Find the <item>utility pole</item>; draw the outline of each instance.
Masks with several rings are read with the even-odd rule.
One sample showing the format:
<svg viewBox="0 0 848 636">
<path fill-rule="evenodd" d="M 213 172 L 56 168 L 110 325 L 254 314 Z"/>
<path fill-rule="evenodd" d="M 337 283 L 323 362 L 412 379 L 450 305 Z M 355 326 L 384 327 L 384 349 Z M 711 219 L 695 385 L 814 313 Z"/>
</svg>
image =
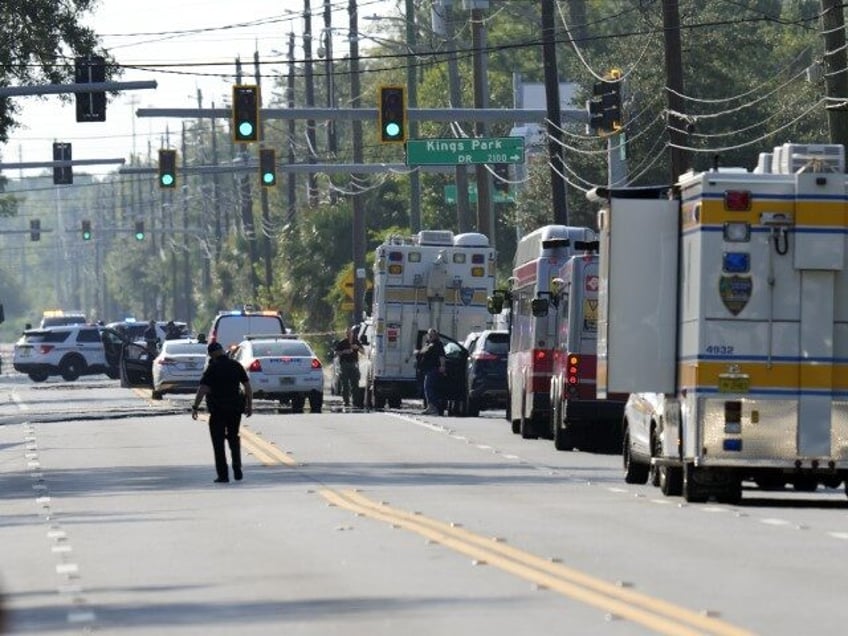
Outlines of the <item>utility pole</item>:
<svg viewBox="0 0 848 636">
<path fill-rule="evenodd" d="M 303 39 L 304 61 L 305 99 L 307 108 L 314 107 L 315 101 L 312 49 L 312 29 L 310 0 L 304 0 L 304 34 Z M 309 163 L 317 163 L 316 150 L 315 119 L 307 119 L 306 128 Z M 309 173 L 308 178 L 308 203 L 309 207 L 315 207 L 318 202 L 317 178 L 315 173 Z"/>
<path fill-rule="evenodd" d="M 488 0 L 473 0 L 471 16 L 473 65 L 474 106 L 479 109 L 488 107 L 487 63 L 485 51 L 486 45 L 486 30 L 482 6 L 488 9 Z M 485 164 L 477 164 L 475 168 L 477 185 L 477 221 L 478 231 L 488 237 L 491 245 L 495 245 L 495 234 L 494 217 L 491 194 L 491 176 Z M 479 138 L 486 137 L 487 131 L 486 123 L 478 120 L 475 124 L 475 135 Z"/>
<path fill-rule="evenodd" d="M 455 16 L 452 5 L 452 0 L 448 0 L 439 6 L 443 14 L 444 23 L 447 31 L 447 45 L 450 52 L 447 59 L 450 101 L 451 108 L 461 108 L 462 104 L 461 91 L 457 60 L 459 47 L 456 32 Z M 468 193 L 468 173 L 466 165 L 457 165 L 455 170 L 457 217 L 457 226 L 460 233 L 470 232 L 473 228 L 472 218 Z"/>
<path fill-rule="evenodd" d="M 826 91 L 827 97 L 841 99 L 848 98 L 848 77 L 845 70 L 848 65 L 848 56 L 846 52 L 844 5 L 841 0 L 821 0 L 822 28 L 825 48 L 824 60 Z M 841 102 L 838 107 L 827 107 L 827 113 L 830 139 L 830 143 L 848 145 L 848 107 Z"/>
<path fill-rule="evenodd" d="M 561 112 L 554 18 L 554 0 L 542 0 L 541 13 L 543 43 L 542 48 L 546 96 L 547 118 L 546 126 L 548 138 L 548 153 L 550 162 L 553 217 L 553 223 L 561 225 L 568 225 L 567 196 L 566 190 L 564 149 L 562 145 Z"/>
<path fill-rule="evenodd" d="M 670 113 L 668 123 L 669 140 L 670 144 L 671 174 L 672 183 L 676 183 L 679 177 L 688 167 L 688 154 L 684 148 L 686 137 L 683 131 L 687 123 L 677 113 L 684 114 L 682 60 L 679 9 L 678 0 L 663 0 L 663 23 L 665 35 L 665 55 L 666 81 L 668 89 L 668 95 L 667 102 Z"/>
<path fill-rule="evenodd" d="M 288 54 L 289 68 L 287 80 L 287 107 L 292 110 L 295 106 L 295 63 L 294 59 L 295 45 L 295 36 L 294 32 L 290 32 Z M 286 218 L 287 222 L 291 222 L 294 219 L 297 207 L 297 202 L 296 177 L 294 173 L 289 173 L 287 179 L 287 194 L 288 210 Z M 288 162 L 290 165 L 295 163 L 295 150 L 294 143 L 296 132 L 296 123 L 294 119 L 288 121 Z"/>
<path fill-rule="evenodd" d="M 366 244 L 365 211 L 361 195 L 353 188 L 355 192 L 352 196 L 353 224 L 353 241 L 352 248 L 354 276 L 354 300 L 353 321 L 361 320 L 363 309 L 363 298 L 365 286 L 365 258 Z M 350 63 L 351 107 L 355 109 L 361 107 L 361 94 L 358 37 L 358 12 L 356 0 L 349 0 Z M 363 160 L 362 123 L 355 119 L 352 123 L 353 160 L 355 164 L 361 164 Z M 365 180 L 365 176 L 360 174 L 351 174 L 355 187 Z"/>
<path fill-rule="evenodd" d="M 417 83 L 415 61 L 413 56 L 417 51 L 417 36 L 415 7 L 414 0 L 405 0 L 405 21 L 408 52 L 406 58 L 407 104 L 409 108 L 417 108 Z M 409 173 L 410 192 L 410 227 L 413 234 L 417 234 L 421 229 L 421 206 L 420 171 L 416 168 Z M 408 124 L 409 139 L 418 139 L 418 123 L 411 120 Z"/>
<path fill-rule="evenodd" d="M 261 226 L 263 261 L 264 259 L 264 282 L 266 289 L 270 290 L 273 278 L 272 273 L 272 253 L 270 235 L 271 221 L 269 208 L 268 189 L 264 187 L 260 187 L 260 196 L 262 223 Z M 255 76 L 256 85 L 260 87 L 259 94 L 260 99 L 259 108 L 262 104 L 261 78 L 259 58 L 259 54 L 256 50 L 254 54 Z M 260 144 L 260 148 L 265 147 L 264 136 L 264 124 L 263 120 L 260 116 L 258 119 Z"/>
<path fill-rule="evenodd" d="M 326 99 L 327 108 L 333 109 L 336 107 L 334 78 L 334 67 L 332 33 L 332 9 L 331 0 L 324 0 L 324 38 L 326 89 L 327 94 Z M 335 123 L 335 119 L 327 119 L 327 138 L 328 150 L 331 157 L 335 158 L 338 150 Z"/>
</svg>

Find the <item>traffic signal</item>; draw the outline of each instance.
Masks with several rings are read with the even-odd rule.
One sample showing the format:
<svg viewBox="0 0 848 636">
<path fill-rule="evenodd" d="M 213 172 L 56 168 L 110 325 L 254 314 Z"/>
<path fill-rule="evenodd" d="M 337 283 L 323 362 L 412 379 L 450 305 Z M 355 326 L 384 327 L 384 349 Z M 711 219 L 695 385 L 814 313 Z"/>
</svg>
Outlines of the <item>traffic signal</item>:
<svg viewBox="0 0 848 636">
<path fill-rule="evenodd" d="M 40 219 L 30 219 L 30 241 L 40 241 Z"/>
<path fill-rule="evenodd" d="M 255 85 L 234 85 L 232 99 L 232 133 L 234 142 L 254 142 L 259 140 L 259 87 Z"/>
<path fill-rule="evenodd" d="M 76 103 L 76 122 L 102 122 L 106 120 L 106 94 L 102 91 L 95 92 L 81 92 L 75 93 Z M 99 55 L 75 58 L 75 83 L 81 84 L 105 82 L 105 59 Z"/>
<path fill-rule="evenodd" d="M 401 143 L 406 141 L 407 137 L 405 93 L 405 89 L 400 86 L 380 86 L 379 91 L 379 117 L 380 139 L 381 143 Z"/>
<path fill-rule="evenodd" d="M 72 145 L 68 142 L 53 142 L 53 161 L 72 161 Z M 73 184 L 73 171 L 72 166 L 68 165 L 69 166 L 53 167 L 53 181 L 54 185 L 63 184 Z"/>
<path fill-rule="evenodd" d="M 275 150 L 271 148 L 263 148 L 259 150 L 260 180 L 262 186 L 269 187 L 276 186 L 276 161 Z"/>
<path fill-rule="evenodd" d="M 162 188 L 176 188 L 176 151 L 168 149 L 159 149 L 159 186 Z"/>
<path fill-rule="evenodd" d="M 145 237 L 144 225 L 143 221 L 140 220 L 135 222 L 135 239 L 138 241 L 143 241 Z"/>
<path fill-rule="evenodd" d="M 614 69 L 601 81 L 593 84 L 593 98 L 587 102 L 588 120 L 588 127 L 592 132 L 611 133 L 617 131 L 622 127 L 622 98 L 621 91 L 622 83 L 621 74 L 618 69 Z"/>
<path fill-rule="evenodd" d="M 91 222 L 88 220 L 82 220 L 81 225 L 81 231 L 82 239 L 85 241 L 91 240 L 92 236 L 91 226 Z"/>
<path fill-rule="evenodd" d="M 603 128 L 609 131 L 615 131 L 621 128 L 621 81 L 615 81 L 613 82 L 606 82 L 606 90 L 602 95 L 601 100 L 603 111 Z"/>
</svg>

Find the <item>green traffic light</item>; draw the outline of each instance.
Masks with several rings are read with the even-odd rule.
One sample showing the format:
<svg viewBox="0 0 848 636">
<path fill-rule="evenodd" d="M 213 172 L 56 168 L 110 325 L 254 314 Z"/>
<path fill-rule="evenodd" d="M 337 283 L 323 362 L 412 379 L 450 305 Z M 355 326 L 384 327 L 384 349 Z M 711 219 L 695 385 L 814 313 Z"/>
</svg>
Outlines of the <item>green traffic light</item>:
<svg viewBox="0 0 848 636">
<path fill-rule="evenodd" d="M 251 138 L 253 135 L 254 127 L 252 123 L 248 121 L 243 121 L 239 124 L 238 129 L 240 137 L 245 138 Z"/>
<path fill-rule="evenodd" d="M 269 172 L 264 172 L 262 176 L 263 183 L 267 185 L 271 185 L 275 182 L 275 178 L 273 173 Z"/>
<path fill-rule="evenodd" d="M 91 233 L 89 232 L 83 232 L 82 236 L 83 240 L 85 240 L 87 241 L 91 239 Z"/>
<path fill-rule="evenodd" d="M 145 240 L 144 239 L 144 233 L 142 232 L 136 232 L 135 236 L 136 240 L 141 241 Z"/>
<path fill-rule="evenodd" d="M 385 130 L 385 135 L 390 138 L 398 137 L 401 131 L 400 125 L 394 122 L 386 123 Z"/>
<path fill-rule="evenodd" d="M 171 174 L 163 174 L 160 180 L 162 185 L 165 186 L 171 186 L 174 182 L 174 176 Z"/>
</svg>

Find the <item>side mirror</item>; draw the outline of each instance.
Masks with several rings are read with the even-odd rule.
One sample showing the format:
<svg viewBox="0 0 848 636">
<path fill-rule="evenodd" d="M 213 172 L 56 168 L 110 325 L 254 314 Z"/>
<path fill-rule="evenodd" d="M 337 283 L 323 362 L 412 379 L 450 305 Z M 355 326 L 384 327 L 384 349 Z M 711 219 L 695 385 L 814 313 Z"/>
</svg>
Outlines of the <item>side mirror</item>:
<svg viewBox="0 0 848 636">
<path fill-rule="evenodd" d="M 549 302 L 547 298 L 537 298 L 531 301 L 531 310 L 534 317 L 542 317 L 547 316 L 549 307 Z"/>
<path fill-rule="evenodd" d="M 494 315 L 502 313 L 504 297 L 500 295 L 495 296 L 491 296 L 487 298 L 487 309 L 488 313 Z"/>
</svg>

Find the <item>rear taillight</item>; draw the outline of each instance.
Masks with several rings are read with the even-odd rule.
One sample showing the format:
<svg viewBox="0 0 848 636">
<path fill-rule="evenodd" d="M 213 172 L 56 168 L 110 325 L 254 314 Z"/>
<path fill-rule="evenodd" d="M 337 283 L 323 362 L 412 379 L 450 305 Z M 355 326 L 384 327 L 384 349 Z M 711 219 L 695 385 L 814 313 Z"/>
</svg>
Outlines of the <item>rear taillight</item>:
<svg viewBox="0 0 848 636">
<path fill-rule="evenodd" d="M 317 358 L 313 358 L 311 362 L 311 368 L 314 369 L 318 369 L 322 368 L 322 364 L 321 363 Z"/>
<path fill-rule="evenodd" d="M 47 345 L 43 344 L 38 346 L 40 354 L 47 354 L 52 351 L 55 347 L 55 345 Z"/>
<path fill-rule="evenodd" d="M 259 359 L 254 359 L 251 363 L 248 368 L 248 371 L 253 372 L 260 372 L 262 371 L 262 367 L 261 362 Z"/>
<path fill-rule="evenodd" d="M 166 358 L 161 358 L 157 359 L 157 363 L 162 366 L 168 366 L 177 364 L 177 360 L 169 358 L 165 357 Z"/>
<path fill-rule="evenodd" d="M 543 373 L 552 371 L 552 360 L 553 356 L 549 350 L 541 349 L 534 349 L 532 352 L 532 361 L 534 373 Z"/>
<path fill-rule="evenodd" d="M 499 358 L 495 355 L 488 352 L 482 351 L 484 352 L 479 352 L 472 355 L 472 359 L 480 361 L 497 361 Z"/>
<path fill-rule="evenodd" d="M 577 355 L 569 355 L 567 359 L 567 383 L 572 386 L 577 385 L 579 381 L 579 359 Z"/>
</svg>

